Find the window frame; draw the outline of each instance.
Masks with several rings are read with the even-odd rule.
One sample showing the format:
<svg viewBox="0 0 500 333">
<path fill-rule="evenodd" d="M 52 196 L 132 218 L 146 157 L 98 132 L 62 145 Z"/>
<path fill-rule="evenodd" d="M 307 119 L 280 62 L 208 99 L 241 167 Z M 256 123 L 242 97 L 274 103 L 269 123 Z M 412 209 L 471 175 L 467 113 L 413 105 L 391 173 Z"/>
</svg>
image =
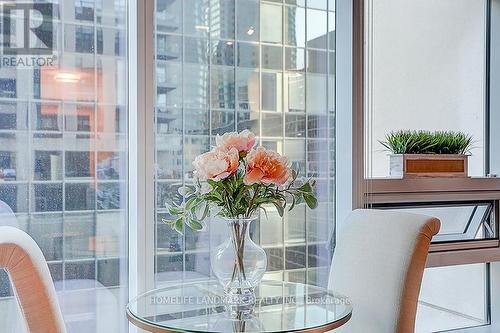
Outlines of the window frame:
<svg viewBox="0 0 500 333">
<path fill-rule="evenodd" d="M 353 0 L 353 47 L 352 62 L 353 66 L 352 107 L 352 171 L 353 177 L 352 208 L 369 208 L 372 203 L 393 203 L 413 201 L 456 201 L 493 200 L 498 233 L 498 225 L 500 217 L 500 178 L 485 177 L 470 179 L 434 179 L 430 182 L 424 179 L 410 180 L 406 179 L 371 179 L 365 177 L 365 168 L 368 162 L 366 156 L 367 138 L 365 131 L 367 116 L 365 111 L 366 105 L 366 61 L 365 57 L 366 47 L 365 35 L 366 31 L 365 18 L 368 5 L 366 0 Z M 500 328 L 500 317 L 497 313 L 500 309 L 500 243 L 498 239 L 484 241 L 478 246 L 478 242 L 457 242 L 449 246 L 444 246 L 429 254 L 426 267 L 438 267 L 476 263 L 489 264 L 486 295 L 489 303 L 489 325 L 457 330 L 452 332 L 473 333 L 493 332 Z M 492 47 L 496 36 L 500 36 L 500 0 L 487 0 L 487 29 L 485 45 L 487 49 L 485 58 L 487 74 L 485 78 L 485 174 L 500 172 L 500 158 L 492 160 L 491 155 L 500 151 L 500 140 L 493 140 L 495 131 L 491 128 L 495 123 L 491 110 L 500 108 L 500 97 L 490 93 L 490 91 L 497 91 L 500 83 L 500 46 Z M 500 112 L 496 112 L 496 124 L 500 118 Z"/>
</svg>

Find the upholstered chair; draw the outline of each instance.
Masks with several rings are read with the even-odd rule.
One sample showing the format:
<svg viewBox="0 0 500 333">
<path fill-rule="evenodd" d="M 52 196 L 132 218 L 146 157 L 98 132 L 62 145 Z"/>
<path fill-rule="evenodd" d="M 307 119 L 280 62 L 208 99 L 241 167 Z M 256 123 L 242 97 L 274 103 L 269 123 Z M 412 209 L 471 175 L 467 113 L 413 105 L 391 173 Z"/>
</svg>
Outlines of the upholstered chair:
<svg viewBox="0 0 500 333">
<path fill-rule="evenodd" d="M 26 321 L 26 325 L 29 333 L 65 333 L 66 330 L 49 270 L 43 255 L 40 249 L 32 238 L 24 232 L 16 228 L 9 226 L 2 226 L 0 229 L 0 268 L 4 268 L 8 272 L 14 288 L 16 297 L 18 301 L 23 315 Z"/>
<path fill-rule="evenodd" d="M 329 288 L 350 298 L 354 309 L 351 320 L 345 325 L 333 332 L 338 333 L 410 333 L 414 332 L 417 304 L 429 246 L 433 236 L 437 234 L 440 228 L 440 220 L 427 216 L 393 211 L 373 210 L 357 210 L 352 212 L 339 231 L 330 274 Z"/>
</svg>

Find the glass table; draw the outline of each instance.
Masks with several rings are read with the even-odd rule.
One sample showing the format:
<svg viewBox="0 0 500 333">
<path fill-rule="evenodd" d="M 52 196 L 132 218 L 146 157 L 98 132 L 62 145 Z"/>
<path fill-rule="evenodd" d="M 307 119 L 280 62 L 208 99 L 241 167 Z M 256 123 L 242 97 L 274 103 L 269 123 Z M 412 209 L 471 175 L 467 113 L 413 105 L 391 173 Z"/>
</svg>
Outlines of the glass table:
<svg viewBox="0 0 500 333">
<path fill-rule="evenodd" d="M 223 300 L 224 291 L 216 281 L 180 284 L 147 292 L 131 300 L 127 307 L 127 314 L 129 321 L 139 328 L 155 333 L 176 332 L 208 333 L 245 332 L 251 333 L 306 332 L 317 333 L 330 331 L 347 323 L 351 317 L 352 309 L 348 298 L 331 292 L 325 289 L 305 284 L 273 281 L 263 281 L 256 290 L 257 300 L 253 315 L 248 318 L 232 319 L 226 315 Z"/>
</svg>

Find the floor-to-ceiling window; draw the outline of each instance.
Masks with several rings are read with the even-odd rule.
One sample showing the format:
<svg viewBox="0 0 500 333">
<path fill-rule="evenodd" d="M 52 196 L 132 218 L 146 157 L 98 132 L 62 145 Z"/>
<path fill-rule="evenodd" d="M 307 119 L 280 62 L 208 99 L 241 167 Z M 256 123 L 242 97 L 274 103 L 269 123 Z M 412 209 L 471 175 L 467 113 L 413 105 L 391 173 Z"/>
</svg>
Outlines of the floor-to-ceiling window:
<svg viewBox="0 0 500 333">
<path fill-rule="evenodd" d="M 304 177 L 316 177 L 318 181 L 317 191 L 320 203 L 318 209 L 311 211 L 303 205 L 281 218 L 270 206 L 267 219 L 263 213 L 251 236 L 265 248 L 269 258 L 267 278 L 326 285 L 329 265 L 334 244 L 335 140 L 335 2 L 326 0 L 278 1 L 238 0 L 156 0 L 155 25 L 156 110 L 154 115 L 156 172 L 155 261 L 156 284 L 174 281 L 210 278 L 209 251 L 220 239 L 223 229 L 215 218 L 208 222 L 209 230 L 198 234 L 186 229 L 182 236 L 163 224 L 160 219 L 168 214 L 165 205 L 183 184 L 191 182 L 193 177 L 191 163 L 195 156 L 208 150 L 216 135 L 231 131 L 251 130 L 259 137 L 258 143 L 288 156 Z"/>
<path fill-rule="evenodd" d="M 126 249 L 127 229 L 127 73 L 127 0 L 56 0 L 35 2 L 50 7 L 43 18 L 51 23 L 52 28 L 45 32 L 54 38 L 50 55 L 37 57 L 46 61 L 35 64 L 17 62 L 24 57 L 23 52 L 13 56 L 17 61 L 7 62 L 6 44 L 2 50 L 0 74 L 0 198 L 15 214 L 15 225 L 30 234 L 40 247 L 48 263 L 58 293 L 68 332 L 115 332 L 124 331 L 126 323 L 123 312 L 126 301 L 127 275 Z M 21 320 L 14 320 L 12 291 L 6 274 L 0 270 L 0 332 L 21 332 Z M 2 2 L 1 7 L 5 19 L 7 3 L 13 7 L 9 17 L 11 41 L 23 46 L 19 30 L 23 27 L 23 11 L 15 7 L 21 2 Z M 21 4 L 33 5 L 29 0 Z M 2 34 L 8 34 L 5 26 Z"/>
<path fill-rule="evenodd" d="M 498 248 L 498 179 L 488 176 L 493 166 L 489 161 L 494 154 L 490 147 L 490 132 L 497 126 L 489 121 L 498 114 L 497 108 L 490 108 L 490 75 L 490 45 L 496 38 L 490 37 L 491 1 L 480 0 L 434 1 L 396 0 L 372 1 L 365 1 L 365 155 L 366 201 L 371 208 L 398 209 L 439 217 L 442 223 L 440 233 L 432 239 L 429 267 L 425 271 L 419 302 L 416 332 L 438 332 L 485 325 L 492 323 L 490 259 L 479 252 L 475 260 L 468 260 L 466 251 L 474 248 Z M 402 179 L 390 174 L 390 153 L 381 143 L 390 132 L 400 130 L 461 131 L 473 137 L 468 164 L 468 178 L 432 178 Z M 458 250 L 463 250 L 459 259 L 451 263 L 445 258 Z M 474 190 L 483 191 L 483 195 L 475 195 Z"/>
</svg>

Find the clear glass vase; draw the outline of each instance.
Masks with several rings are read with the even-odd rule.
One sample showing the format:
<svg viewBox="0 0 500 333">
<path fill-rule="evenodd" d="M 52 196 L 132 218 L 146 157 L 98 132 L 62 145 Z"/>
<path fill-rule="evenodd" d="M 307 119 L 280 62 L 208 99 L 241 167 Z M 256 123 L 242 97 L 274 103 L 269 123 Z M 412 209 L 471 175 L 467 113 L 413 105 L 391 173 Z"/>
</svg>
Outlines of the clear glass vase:
<svg viewBox="0 0 500 333">
<path fill-rule="evenodd" d="M 254 289 L 260 283 L 266 270 L 267 264 L 267 256 L 264 250 L 252 241 L 249 231 L 251 222 L 255 221 L 256 217 L 246 218 L 224 219 L 229 229 L 229 236 L 226 241 L 216 247 L 211 256 L 211 263 L 212 269 L 219 282 L 223 286 L 225 293 L 225 302 L 228 314 L 234 318 L 250 315 L 252 313 L 256 300 Z"/>
</svg>

